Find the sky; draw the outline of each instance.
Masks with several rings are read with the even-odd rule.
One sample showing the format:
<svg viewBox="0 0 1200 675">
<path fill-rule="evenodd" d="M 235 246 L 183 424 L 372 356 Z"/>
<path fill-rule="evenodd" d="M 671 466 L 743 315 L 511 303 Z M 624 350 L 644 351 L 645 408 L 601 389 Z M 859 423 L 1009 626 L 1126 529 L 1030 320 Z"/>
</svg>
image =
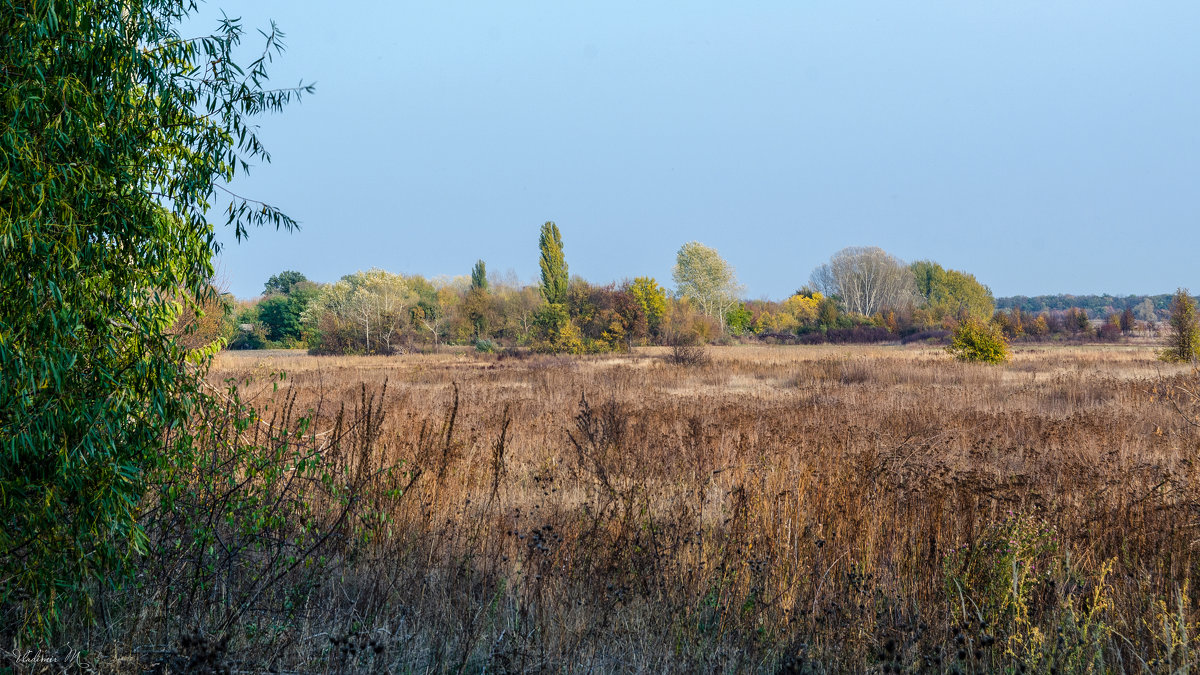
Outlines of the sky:
<svg viewBox="0 0 1200 675">
<path fill-rule="evenodd" d="M 299 232 L 257 230 L 239 244 L 214 213 L 224 246 L 217 263 L 229 291 L 253 298 L 270 275 L 291 268 L 324 283 L 369 267 L 427 276 L 468 274 L 475 260 L 531 283 L 538 273 L 538 229 L 548 219 L 560 226 L 569 271 L 597 284 L 650 275 L 670 287 L 675 253 L 688 240 L 714 247 L 735 268 L 749 298 L 783 298 L 806 282 L 812 269 L 845 246 L 878 246 L 905 261 L 929 259 L 973 274 L 997 295 L 1167 293 L 1182 285 L 1200 291 L 1200 87 L 1200 4 L 1191 0 L 1148 3 L 1048 0 L 880 2 L 369 2 L 209 1 L 183 31 L 192 35 L 209 30 L 221 10 L 253 28 L 275 21 L 286 34 L 287 53 L 270 68 L 274 85 L 315 82 L 316 94 L 259 123 L 272 160 L 230 187 L 239 193 L 274 204 L 302 223 Z"/>
</svg>

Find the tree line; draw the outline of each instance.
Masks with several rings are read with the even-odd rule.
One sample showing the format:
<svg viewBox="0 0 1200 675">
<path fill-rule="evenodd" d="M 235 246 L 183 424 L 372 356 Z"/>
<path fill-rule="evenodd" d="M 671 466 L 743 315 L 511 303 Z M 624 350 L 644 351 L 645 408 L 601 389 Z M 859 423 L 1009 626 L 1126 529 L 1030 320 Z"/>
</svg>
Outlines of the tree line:
<svg viewBox="0 0 1200 675">
<path fill-rule="evenodd" d="M 1082 309 L 1093 319 L 1103 319 L 1115 313 L 1120 313 L 1127 309 L 1131 310 L 1137 320 L 1151 322 L 1165 320 L 1170 311 L 1174 294 L 1113 296 L 1108 294 L 1096 295 L 1084 295 L 1056 294 L 1058 295 L 1016 296 L 997 298 L 996 305 L 998 309 L 1009 310 L 1016 308 L 1027 314 L 1037 314 L 1042 312 L 1065 311 L 1072 309 Z"/>
<path fill-rule="evenodd" d="M 679 248 L 672 274 L 673 291 L 649 276 L 600 285 L 569 274 L 562 233 L 554 222 L 545 222 L 538 234 L 540 282 L 526 285 L 512 275 L 489 274 L 485 260 L 478 260 L 468 274 L 430 278 L 372 269 L 348 274 L 332 284 L 318 284 L 291 269 L 272 276 L 265 284 L 263 297 L 215 314 L 226 317 L 195 333 L 199 341 L 220 335 L 232 349 L 306 348 L 315 354 L 388 354 L 413 350 L 437 350 L 446 344 L 469 345 L 482 352 L 522 346 L 540 352 L 587 353 L 627 350 L 637 345 L 698 344 L 750 339 L 787 343 L 868 342 L 920 339 L 943 340 L 967 318 L 991 325 L 1008 339 L 1114 339 L 1156 326 L 1172 296 L 1139 297 L 1086 296 L 1088 302 L 1071 306 L 1071 296 L 995 299 L 990 289 L 968 272 L 946 268 L 929 259 L 908 263 L 877 247 L 851 247 L 839 251 L 813 270 L 806 283 L 782 300 L 747 300 L 734 268 L 713 248 L 692 240 Z"/>
</svg>

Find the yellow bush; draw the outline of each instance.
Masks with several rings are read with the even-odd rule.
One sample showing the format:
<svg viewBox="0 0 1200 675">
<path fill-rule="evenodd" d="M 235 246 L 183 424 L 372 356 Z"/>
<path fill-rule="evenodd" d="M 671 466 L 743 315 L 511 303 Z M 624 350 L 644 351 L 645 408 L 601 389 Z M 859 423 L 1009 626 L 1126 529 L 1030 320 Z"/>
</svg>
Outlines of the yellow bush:
<svg viewBox="0 0 1200 675">
<path fill-rule="evenodd" d="M 810 296 L 795 294 L 783 302 L 783 311 L 792 316 L 797 325 L 806 325 L 816 321 L 820 304 L 824 297 L 820 292 L 815 292 Z"/>
</svg>

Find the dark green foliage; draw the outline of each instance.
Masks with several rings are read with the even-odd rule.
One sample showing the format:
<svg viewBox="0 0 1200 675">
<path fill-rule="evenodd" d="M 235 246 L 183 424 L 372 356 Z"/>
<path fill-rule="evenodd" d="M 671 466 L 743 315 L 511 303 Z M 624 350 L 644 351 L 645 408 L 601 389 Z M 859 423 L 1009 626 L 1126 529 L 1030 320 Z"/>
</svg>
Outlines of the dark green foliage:
<svg viewBox="0 0 1200 675">
<path fill-rule="evenodd" d="M 287 291 L 269 296 L 257 305 L 257 320 L 263 325 L 266 339 L 286 347 L 293 347 L 301 342 L 303 335 L 302 315 L 319 292 L 318 287 L 314 284 L 305 280 L 299 281 L 287 287 Z"/>
<path fill-rule="evenodd" d="M 485 262 L 479 259 L 472 268 L 471 277 L 471 289 L 476 289 L 484 291 L 488 290 L 488 283 Z"/>
<path fill-rule="evenodd" d="M 260 303 L 258 307 L 259 318 L 266 329 L 266 338 L 272 341 L 298 340 L 301 334 L 300 313 L 303 309 L 294 299 L 281 295 L 276 295 L 267 298 Z"/>
<path fill-rule="evenodd" d="M 78 604 L 88 579 L 118 580 L 126 562 L 146 545 L 136 517 L 148 476 L 163 462 L 163 431 L 182 422 L 196 396 L 203 354 L 191 354 L 169 332 L 183 305 L 198 306 L 211 295 L 212 257 L 217 245 L 205 214 L 219 184 L 268 156 L 256 137 L 253 116 L 280 108 L 308 88 L 265 90 L 265 64 L 282 49 L 278 30 L 267 35 L 262 58 L 241 68 L 231 59 L 243 32 L 236 20 L 223 20 L 215 37 L 185 40 L 176 29 L 191 7 L 185 3 L 151 0 L 108 3 L 63 0 L 39 3 L 5 3 L 0 14 L 0 260 L 0 373 L 0 600 L 0 630 L 42 634 L 52 629 L 64 606 Z M 239 239 L 255 224 L 293 228 L 295 222 L 269 206 L 234 198 L 227 217 Z"/>
<path fill-rule="evenodd" d="M 1100 295 L 1081 295 L 1059 294 L 1028 297 L 1024 296 L 1003 297 L 996 300 L 996 309 L 1007 310 L 1017 305 L 1026 313 L 1037 314 L 1043 311 L 1064 310 L 1075 307 L 1084 309 L 1092 317 L 1100 318 L 1125 308 L 1136 309 L 1148 300 L 1154 310 L 1166 312 L 1173 298 L 1172 294 L 1162 294 L 1149 296 L 1135 295 L 1124 296 Z"/>
<path fill-rule="evenodd" d="M 259 319 L 259 305 L 253 304 L 242 308 L 233 315 L 233 322 L 236 331 L 227 348 L 232 349 L 259 349 L 266 340 L 266 332 Z M 251 338 L 251 334 L 256 334 L 258 338 Z"/>
<path fill-rule="evenodd" d="M 840 314 L 836 297 L 825 297 L 821 301 L 818 307 L 818 322 L 820 326 L 827 328 L 837 327 Z"/>
<path fill-rule="evenodd" d="M 292 290 L 297 284 L 309 281 L 302 273 L 291 270 L 287 270 L 273 276 L 264 284 L 264 294 L 268 295 L 275 294 L 290 294 Z"/>
<path fill-rule="evenodd" d="M 264 329 L 261 324 L 252 324 L 249 330 L 239 330 L 230 342 L 228 349 L 239 350 L 251 350 L 266 349 L 270 348 L 270 342 Z"/>
</svg>

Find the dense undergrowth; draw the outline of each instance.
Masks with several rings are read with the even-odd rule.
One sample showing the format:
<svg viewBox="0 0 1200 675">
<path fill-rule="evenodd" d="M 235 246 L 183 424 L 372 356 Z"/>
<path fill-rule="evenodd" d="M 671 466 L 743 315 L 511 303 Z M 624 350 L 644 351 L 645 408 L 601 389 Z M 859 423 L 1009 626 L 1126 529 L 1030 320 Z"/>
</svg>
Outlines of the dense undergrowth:
<svg viewBox="0 0 1200 675">
<path fill-rule="evenodd" d="M 714 358 L 683 367 L 656 356 L 595 359 L 460 357 L 408 362 L 322 362 L 280 380 L 233 358 L 216 375 L 234 378 L 190 429 L 196 454 L 163 479 L 143 518 L 151 544 L 134 585 L 94 588 L 91 605 L 49 641 L 15 644 L 14 648 L 57 650 L 103 671 L 300 672 L 1177 672 L 1196 665 L 1196 490 L 1195 378 L 1179 371 L 1154 372 L 1153 354 L 1112 360 L 1064 352 L 1021 355 L 1002 369 L 952 362 L 943 356 L 898 349 L 863 359 L 849 353 L 796 359 L 783 347 L 762 358 Z"/>
</svg>

